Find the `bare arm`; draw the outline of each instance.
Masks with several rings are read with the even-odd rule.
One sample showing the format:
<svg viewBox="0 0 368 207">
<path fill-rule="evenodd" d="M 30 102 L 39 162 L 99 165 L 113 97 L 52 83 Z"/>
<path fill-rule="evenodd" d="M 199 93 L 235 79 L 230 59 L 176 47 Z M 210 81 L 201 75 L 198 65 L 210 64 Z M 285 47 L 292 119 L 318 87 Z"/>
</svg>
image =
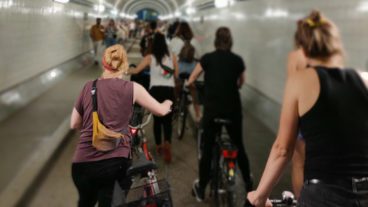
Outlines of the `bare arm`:
<svg viewBox="0 0 368 207">
<path fill-rule="evenodd" d="M 73 129 L 80 129 L 82 125 L 82 119 L 80 115 L 76 109 L 74 108 L 73 107 L 72 116 L 71 114 L 70 128 Z"/>
<path fill-rule="evenodd" d="M 260 206 L 264 207 L 267 199 L 271 192 L 273 188 L 277 183 L 288 163 L 291 159 L 294 150 L 296 138 L 297 129 L 298 125 L 298 104 L 296 84 L 297 80 L 296 82 L 294 76 L 288 79 L 286 86 L 281 114 L 279 130 L 278 135 L 272 147 L 266 166 L 258 187 L 257 190 L 252 192 L 248 194 L 248 198 L 252 204 L 258 207 Z"/>
<path fill-rule="evenodd" d="M 130 68 L 128 72 L 130 74 L 137 74 L 141 72 L 143 70 L 148 66 L 151 64 L 151 56 L 149 55 L 145 56 L 144 58 L 139 64 L 136 68 Z"/>
<path fill-rule="evenodd" d="M 200 63 L 197 63 L 196 67 L 195 68 L 191 74 L 188 80 L 187 84 L 189 85 L 193 84 L 195 80 L 196 80 L 203 70 L 203 69 Z"/>
<path fill-rule="evenodd" d="M 176 55 L 173 54 L 172 56 L 173 58 L 174 74 L 174 77 L 177 79 L 179 75 L 179 68 L 177 59 Z"/>
<path fill-rule="evenodd" d="M 148 110 L 155 115 L 160 116 L 164 116 L 170 112 L 171 112 L 171 109 L 172 101 L 168 100 L 166 100 L 162 103 L 157 102 L 140 84 L 134 83 L 134 103 L 137 103 Z"/>
<path fill-rule="evenodd" d="M 291 170 L 292 181 L 293 191 L 297 199 L 300 197 L 300 193 L 303 185 L 304 177 L 304 171 L 305 151 L 305 143 L 303 139 L 298 139 L 296 142 L 295 149 L 292 160 L 292 172 Z"/>
</svg>

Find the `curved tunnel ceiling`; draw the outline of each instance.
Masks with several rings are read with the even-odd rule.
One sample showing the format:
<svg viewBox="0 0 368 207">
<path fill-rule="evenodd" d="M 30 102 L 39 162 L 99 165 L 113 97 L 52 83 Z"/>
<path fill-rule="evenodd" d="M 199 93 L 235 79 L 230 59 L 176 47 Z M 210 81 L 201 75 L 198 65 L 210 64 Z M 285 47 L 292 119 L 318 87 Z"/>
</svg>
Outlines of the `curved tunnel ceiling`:
<svg viewBox="0 0 368 207">
<path fill-rule="evenodd" d="M 124 4 L 121 10 L 121 12 L 123 12 L 129 14 L 134 14 L 138 11 L 144 8 L 149 8 L 154 9 L 158 12 L 162 14 L 168 14 L 176 11 L 178 7 L 177 1 L 173 0 L 129 0 L 124 3 Z"/>
<path fill-rule="evenodd" d="M 140 1 L 135 1 L 127 7 L 126 6 L 125 11 L 123 8 L 122 12 L 129 14 L 134 14 L 138 11 L 145 8 L 150 8 L 155 10 L 161 14 L 168 14 L 172 12 L 173 11 L 171 7 L 169 7 L 169 5 L 161 3 L 160 1 L 156 0 L 155 1 L 149 0 L 138 0 Z"/>
</svg>

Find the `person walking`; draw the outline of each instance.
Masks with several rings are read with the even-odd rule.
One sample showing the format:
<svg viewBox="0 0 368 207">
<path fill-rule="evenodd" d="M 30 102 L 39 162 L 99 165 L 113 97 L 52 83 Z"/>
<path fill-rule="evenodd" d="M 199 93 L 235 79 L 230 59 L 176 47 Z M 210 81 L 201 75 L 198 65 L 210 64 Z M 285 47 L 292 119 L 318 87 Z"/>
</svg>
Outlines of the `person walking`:
<svg viewBox="0 0 368 207">
<path fill-rule="evenodd" d="M 205 189 L 210 179 L 210 175 L 212 155 L 212 150 L 214 145 L 216 133 L 221 130 L 219 126 L 214 123 L 214 118 L 223 118 L 231 120 L 231 124 L 226 127 L 229 137 L 238 149 L 238 153 L 237 162 L 241 171 L 244 180 L 246 184 L 245 189 L 248 192 L 253 189 L 248 158 L 243 143 L 242 126 L 242 110 L 239 92 L 239 89 L 243 84 L 245 80 L 245 71 L 246 67 L 242 58 L 231 51 L 233 42 L 230 30 L 226 27 L 221 27 L 217 29 L 215 37 L 215 51 L 204 55 L 192 73 L 188 81 L 188 85 L 192 84 L 198 77 L 201 72 L 204 71 L 205 94 L 204 99 L 204 109 L 202 121 L 203 131 L 202 139 L 203 141 L 203 150 L 199 165 L 199 179 L 194 181 L 193 188 L 193 192 L 198 202 L 204 201 L 205 193 Z"/>
<path fill-rule="evenodd" d="M 158 32 L 154 34 L 152 45 L 152 54 L 146 55 L 139 65 L 135 68 L 131 68 L 129 71 L 129 74 L 137 74 L 149 66 L 150 72 L 150 94 L 159 101 L 167 99 L 174 101 L 174 91 L 175 81 L 174 79 L 178 77 L 178 67 L 177 63 L 176 56 L 170 53 L 166 41 L 165 36 Z M 164 160 L 168 163 L 170 163 L 172 158 L 171 153 L 172 124 L 172 113 L 169 114 L 163 117 L 154 116 L 154 135 L 158 154 L 164 153 Z M 163 128 L 164 139 L 164 143 L 162 146 L 162 130 Z"/>
<path fill-rule="evenodd" d="M 131 179 L 126 176 L 126 171 L 131 165 L 131 137 L 128 126 L 130 120 L 133 112 L 132 105 L 136 102 L 157 116 L 163 116 L 171 112 L 172 101 L 163 99 L 162 103 L 157 102 L 143 87 L 138 84 L 128 81 L 122 79 L 123 73 L 128 70 L 128 63 L 126 51 L 121 45 L 115 45 L 106 49 L 102 61 L 104 71 L 100 77 L 94 81 L 88 81 L 84 86 L 74 106 L 71 117 L 70 128 L 80 130 L 80 138 L 73 157 L 72 166 L 72 179 L 79 193 L 78 207 L 94 207 L 97 202 L 99 207 L 111 207 L 114 184 L 117 182 L 125 192 L 130 189 Z M 124 135 L 118 144 L 107 151 L 100 150 L 93 139 L 95 124 L 95 108 L 99 119 L 106 128 L 115 133 L 120 133 Z M 92 94 L 97 95 L 95 103 Z"/>
<path fill-rule="evenodd" d="M 273 188 L 277 183 L 291 158 L 295 147 L 297 132 L 299 126 L 305 142 L 304 182 L 297 205 L 303 207 L 361 207 L 368 206 L 368 106 L 368 72 L 360 72 L 350 69 L 346 69 L 344 65 L 344 51 L 337 26 L 318 11 L 312 11 L 308 16 L 298 21 L 296 34 L 301 41 L 301 46 L 310 66 L 308 70 L 300 70 L 289 77 L 286 84 L 278 134 L 270 153 L 266 166 L 259 184 L 256 190 L 248 194 L 248 200 L 252 205 L 257 207 L 272 206 L 268 198 Z"/>
<path fill-rule="evenodd" d="M 90 37 L 93 43 L 94 57 L 94 61 L 95 65 L 97 65 L 99 64 L 98 59 L 99 58 L 103 55 L 100 54 L 100 51 L 102 51 L 102 49 L 99 49 L 102 47 L 104 38 L 104 28 L 101 24 L 101 18 L 96 18 L 96 24 L 91 27 L 90 32 Z"/>
<path fill-rule="evenodd" d="M 113 45 L 117 44 L 117 34 L 118 30 L 113 19 L 110 19 L 108 25 L 105 30 L 105 43 L 106 47 L 109 47 Z"/>
</svg>

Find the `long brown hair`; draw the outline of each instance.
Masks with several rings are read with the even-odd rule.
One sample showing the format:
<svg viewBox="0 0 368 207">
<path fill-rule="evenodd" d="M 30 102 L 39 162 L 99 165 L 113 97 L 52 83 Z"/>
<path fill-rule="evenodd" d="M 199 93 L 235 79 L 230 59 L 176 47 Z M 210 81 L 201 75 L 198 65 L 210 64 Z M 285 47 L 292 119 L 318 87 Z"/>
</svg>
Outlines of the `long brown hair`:
<svg viewBox="0 0 368 207">
<path fill-rule="evenodd" d="M 193 33 L 188 23 L 186 22 L 181 22 L 178 27 L 176 32 L 176 36 L 178 36 L 178 37 L 183 39 L 185 41 L 190 41 L 193 37 Z"/>
<path fill-rule="evenodd" d="M 320 59 L 318 60 L 326 61 L 330 58 L 335 55 L 339 55 L 343 56 L 344 52 L 343 47 L 338 29 L 335 24 L 324 16 L 318 10 L 313 10 L 308 16 L 302 19 L 297 22 L 297 30 L 294 37 L 295 46 L 302 48 L 306 56 L 309 58 Z"/>
</svg>

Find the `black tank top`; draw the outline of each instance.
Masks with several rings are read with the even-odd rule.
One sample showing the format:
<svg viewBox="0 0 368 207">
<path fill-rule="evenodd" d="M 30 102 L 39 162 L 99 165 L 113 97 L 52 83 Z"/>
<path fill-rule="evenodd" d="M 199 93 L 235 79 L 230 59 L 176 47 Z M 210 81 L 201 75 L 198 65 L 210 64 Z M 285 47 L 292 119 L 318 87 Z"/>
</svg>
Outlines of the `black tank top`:
<svg viewBox="0 0 368 207">
<path fill-rule="evenodd" d="M 320 94 L 314 106 L 305 114 L 300 119 L 300 127 L 306 142 L 305 179 L 311 179 L 316 178 L 321 179 L 335 177 L 359 177 L 368 176 L 368 91 L 359 75 L 353 70 L 349 69 L 343 70 L 336 68 L 315 67 L 320 83 Z"/>
</svg>

